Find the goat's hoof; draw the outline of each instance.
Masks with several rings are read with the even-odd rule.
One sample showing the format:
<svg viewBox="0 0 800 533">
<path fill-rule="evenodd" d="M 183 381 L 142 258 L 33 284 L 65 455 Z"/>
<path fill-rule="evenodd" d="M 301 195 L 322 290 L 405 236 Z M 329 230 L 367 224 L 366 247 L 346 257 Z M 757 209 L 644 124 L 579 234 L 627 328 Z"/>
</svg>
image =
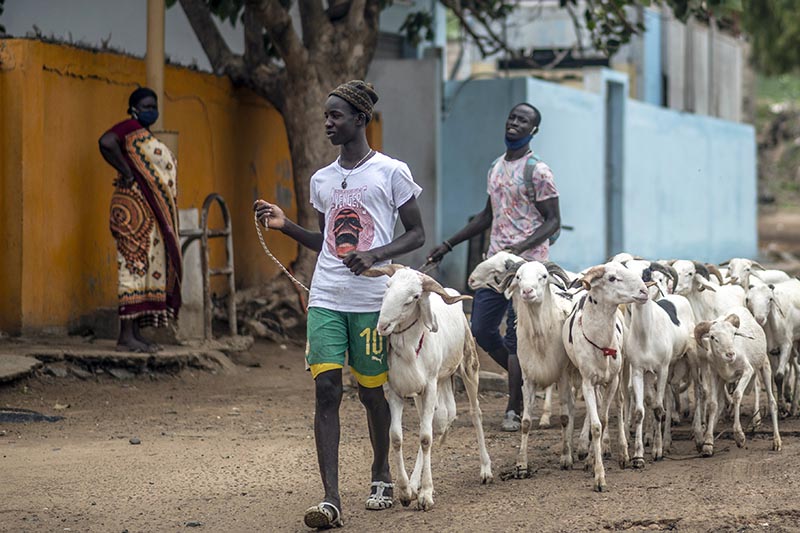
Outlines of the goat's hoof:
<svg viewBox="0 0 800 533">
<path fill-rule="evenodd" d="M 595 482 L 594 489 L 597 492 L 603 492 L 607 491 L 607 485 L 604 479 L 603 480 L 597 481 Z"/>
<path fill-rule="evenodd" d="M 481 475 L 480 473 L 481 480 L 481 484 L 488 484 L 493 482 L 493 476 L 490 465 L 481 465 Z"/>
<path fill-rule="evenodd" d="M 631 464 L 634 469 L 644 469 L 645 467 L 645 462 L 643 457 L 634 457 L 632 460 Z"/>
<path fill-rule="evenodd" d="M 740 430 L 740 431 L 734 433 L 734 439 L 736 443 L 737 447 L 741 448 L 744 447 L 746 440 L 745 434 Z"/>
<path fill-rule="evenodd" d="M 713 444 L 707 444 L 707 443 L 702 445 L 701 453 L 703 457 L 709 457 L 713 456 Z"/>
<path fill-rule="evenodd" d="M 656 453 L 658 454 L 654 454 L 653 459 L 654 461 L 658 462 L 663 460 L 664 458 L 664 457 L 663 453 Z"/>
<path fill-rule="evenodd" d="M 580 451 L 580 450 L 576 452 L 576 453 L 578 460 L 581 461 L 585 460 L 588 455 L 588 451 Z"/>
<path fill-rule="evenodd" d="M 562 455 L 560 462 L 560 468 L 563 470 L 568 470 L 572 469 L 573 464 L 573 460 L 570 454 L 569 456 L 566 455 Z"/>
<path fill-rule="evenodd" d="M 550 415 L 546 415 L 541 417 L 539 423 L 538 427 L 541 429 L 546 429 L 550 427 L 551 425 Z"/>
<path fill-rule="evenodd" d="M 782 446 L 782 442 L 780 437 L 776 437 L 773 441 L 773 451 L 781 451 Z"/>
<path fill-rule="evenodd" d="M 516 465 L 513 471 L 513 479 L 524 479 L 530 477 L 530 473 L 528 469 L 527 465 Z"/>
<path fill-rule="evenodd" d="M 420 495 L 417 502 L 418 509 L 424 511 L 428 511 L 432 509 L 434 505 L 434 502 L 432 496 L 426 495 L 427 496 Z"/>
<path fill-rule="evenodd" d="M 612 458 L 612 453 L 610 449 L 608 448 L 602 452 L 602 456 L 604 460 L 607 460 Z"/>
</svg>

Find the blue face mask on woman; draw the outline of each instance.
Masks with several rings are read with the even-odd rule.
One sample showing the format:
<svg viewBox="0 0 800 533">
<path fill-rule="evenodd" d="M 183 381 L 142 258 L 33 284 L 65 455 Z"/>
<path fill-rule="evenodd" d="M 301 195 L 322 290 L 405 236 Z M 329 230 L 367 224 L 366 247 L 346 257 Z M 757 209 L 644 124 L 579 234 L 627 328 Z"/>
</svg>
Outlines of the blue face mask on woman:
<svg viewBox="0 0 800 533">
<path fill-rule="evenodd" d="M 133 117 L 141 123 L 144 127 L 148 127 L 156 122 L 159 116 L 158 110 L 135 111 L 132 113 Z"/>
</svg>

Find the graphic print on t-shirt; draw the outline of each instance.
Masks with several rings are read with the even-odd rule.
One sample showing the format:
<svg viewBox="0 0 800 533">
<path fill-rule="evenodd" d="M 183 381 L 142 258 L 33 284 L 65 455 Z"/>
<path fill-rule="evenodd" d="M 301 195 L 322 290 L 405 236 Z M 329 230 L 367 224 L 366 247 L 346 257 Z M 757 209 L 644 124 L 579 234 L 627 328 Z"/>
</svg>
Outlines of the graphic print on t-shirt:
<svg viewBox="0 0 800 533">
<path fill-rule="evenodd" d="M 331 206 L 326 224 L 326 243 L 331 253 L 336 256 L 342 258 L 353 251 L 362 251 L 370 249 L 375 235 L 374 221 L 369 213 L 364 207 L 362 201 L 366 194 L 367 186 L 363 186 L 355 189 L 333 189 L 331 193 Z"/>
</svg>

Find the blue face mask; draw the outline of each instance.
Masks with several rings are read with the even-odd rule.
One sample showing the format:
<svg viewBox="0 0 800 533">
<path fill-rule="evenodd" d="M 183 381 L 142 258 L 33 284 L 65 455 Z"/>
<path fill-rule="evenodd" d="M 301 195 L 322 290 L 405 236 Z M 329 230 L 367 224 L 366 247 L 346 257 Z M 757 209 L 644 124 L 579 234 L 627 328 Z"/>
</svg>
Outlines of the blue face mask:
<svg viewBox="0 0 800 533">
<path fill-rule="evenodd" d="M 140 112 L 134 111 L 133 115 L 144 127 L 148 127 L 156 122 L 159 116 L 158 110 L 149 110 L 145 111 Z"/>
<path fill-rule="evenodd" d="M 505 143 L 508 150 L 516 150 L 524 146 L 529 145 L 533 137 L 533 134 L 529 134 L 524 137 L 518 140 L 514 141 L 509 140 L 509 139 L 506 135 L 505 139 Z"/>
</svg>

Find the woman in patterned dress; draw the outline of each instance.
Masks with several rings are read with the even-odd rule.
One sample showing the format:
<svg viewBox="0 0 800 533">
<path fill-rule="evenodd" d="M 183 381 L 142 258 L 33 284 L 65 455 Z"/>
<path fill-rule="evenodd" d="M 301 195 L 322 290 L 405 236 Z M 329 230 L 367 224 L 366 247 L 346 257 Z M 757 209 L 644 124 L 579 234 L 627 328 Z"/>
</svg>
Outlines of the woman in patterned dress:
<svg viewBox="0 0 800 533">
<path fill-rule="evenodd" d="M 149 127 L 158 119 L 158 104 L 156 95 L 150 88 L 138 88 L 130 95 L 128 112 L 132 117 L 115 125 L 99 139 L 100 151 L 103 157 L 118 173 L 111 202 L 110 227 L 117 246 L 118 286 L 120 329 L 117 351 L 156 352 L 160 347 L 141 337 L 140 328 L 148 326 L 159 327 L 167 325 L 170 318 L 176 319 L 181 303 L 181 285 L 182 265 L 178 232 L 176 161 L 171 151 L 150 132 Z"/>
</svg>

